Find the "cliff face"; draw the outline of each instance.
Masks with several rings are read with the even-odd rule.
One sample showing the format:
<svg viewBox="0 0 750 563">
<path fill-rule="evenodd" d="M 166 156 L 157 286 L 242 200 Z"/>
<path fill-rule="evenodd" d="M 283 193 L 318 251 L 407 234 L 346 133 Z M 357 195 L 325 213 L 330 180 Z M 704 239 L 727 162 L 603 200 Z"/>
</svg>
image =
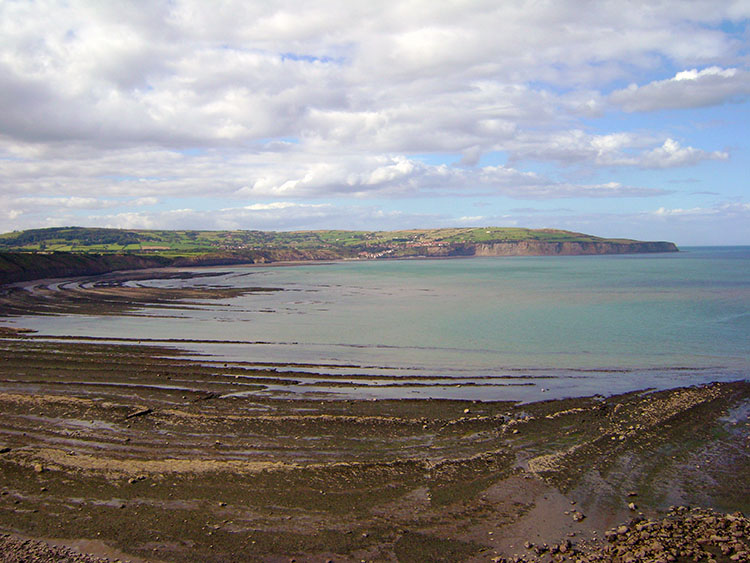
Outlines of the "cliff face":
<svg viewBox="0 0 750 563">
<path fill-rule="evenodd" d="M 331 250 L 321 249 L 317 250 L 313 249 L 308 250 L 290 249 L 272 249 L 268 250 L 256 250 L 240 252 L 217 252 L 200 255 L 175 258 L 170 265 L 177 267 L 210 266 L 224 265 L 268 263 L 284 261 L 304 261 L 337 260 L 343 258 L 342 254 Z"/>
<path fill-rule="evenodd" d="M 282 249 L 277 250 L 236 253 L 223 252 L 173 258 L 161 256 L 143 256 L 128 254 L 84 254 L 64 252 L 57 252 L 48 254 L 0 252 L 0 285 L 46 278 L 63 278 L 103 274 L 123 270 L 134 270 L 164 267 L 195 267 L 277 262 L 282 261 L 305 261 L 342 259 L 341 255 L 329 250 L 308 250 Z"/>
<path fill-rule="evenodd" d="M 476 245 L 474 255 L 479 256 L 538 256 L 561 255 L 592 255 L 671 252 L 677 252 L 678 250 L 675 244 L 670 242 L 637 242 L 633 241 L 613 242 L 555 242 L 533 241 L 515 241 L 511 242 L 501 242 Z"/>
<path fill-rule="evenodd" d="M 531 240 L 487 243 L 459 243 L 436 246 L 422 246 L 399 250 L 397 254 L 386 255 L 381 257 L 420 257 L 499 256 L 542 256 L 565 255 L 596 255 L 677 252 L 678 248 L 672 242 L 650 242 L 632 241 L 610 242 L 601 241 L 571 242 L 550 242 Z"/>
<path fill-rule="evenodd" d="M 12 253 L 0 253 L 0 284 L 47 278 L 61 278 L 101 274 L 119 270 L 142 269 L 148 268 L 163 267 L 170 264 L 170 260 L 159 256 L 147 257 L 131 255 L 110 255 L 62 253 L 40 254 Z"/>
<path fill-rule="evenodd" d="M 119 270 L 130 270 L 169 266 L 184 267 L 291 261 L 333 260 L 352 257 L 352 253 L 344 249 L 298 249 L 291 248 L 253 251 L 241 253 L 221 252 L 173 258 L 158 256 L 79 254 L 62 252 L 49 254 L 13 253 L 0 253 L 0 284 L 46 278 L 61 278 L 101 274 Z M 418 246 L 409 248 L 381 249 L 375 254 L 370 253 L 369 258 L 485 256 L 525 256 L 588 255 L 675 252 L 679 249 L 671 242 L 639 242 L 635 241 L 607 242 L 549 242 L 529 240 L 491 243 L 460 243 Z"/>
</svg>

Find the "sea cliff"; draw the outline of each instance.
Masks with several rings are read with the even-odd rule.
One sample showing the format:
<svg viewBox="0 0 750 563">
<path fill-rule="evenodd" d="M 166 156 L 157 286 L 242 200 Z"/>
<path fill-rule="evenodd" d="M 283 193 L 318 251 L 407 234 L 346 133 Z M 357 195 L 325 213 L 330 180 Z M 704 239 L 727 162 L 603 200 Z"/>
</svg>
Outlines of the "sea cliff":
<svg viewBox="0 0 750 563">
<path fill-rule="evenodd" d="M 481 228 L 429 229 L 398 231 L 304 231 L 282 232 L 244 231 L 148 231 L 70 227 L 31 230 L 0 235 L 0 284 L 40 279 L 95 275 L 115 271 L 162 267 L 187 267 L 282 262 L 287 261 L 356 260 L 432 257 L 591 255 L 665 252 L 677 252 L 677 247 L 672 242 L 649 242 L 626 239 L 606 239 L 586 234 L 550 229 L 530 229 L 491 227 Z"/>
<path fill-rule="evenodd" d="M 540 256 L 555 255 L 592 255 L 676 252 L 679 250 L 674 243 L 661 241 L 651 242 L 624 241 L 620 242 L 557 242 L 535 241 L 515 241 L 511 242 L 499 242 L 476 245 L 474 256 L 519 256 L 536 255 Z"/>
<path fill-rule="evenodd" d="M 144 256 L 124 254 L 84 254 L 68 252 L 58 252 L 46 254 L 36 253 L 6 252 L 0 252 L 0 284 L 4 284 L 46 278 L 58 278 L 95 275 L 122 270 L 131 270 L 162 267 L 172 265 L 172 260 L 158 256 Z"/>
</svg>

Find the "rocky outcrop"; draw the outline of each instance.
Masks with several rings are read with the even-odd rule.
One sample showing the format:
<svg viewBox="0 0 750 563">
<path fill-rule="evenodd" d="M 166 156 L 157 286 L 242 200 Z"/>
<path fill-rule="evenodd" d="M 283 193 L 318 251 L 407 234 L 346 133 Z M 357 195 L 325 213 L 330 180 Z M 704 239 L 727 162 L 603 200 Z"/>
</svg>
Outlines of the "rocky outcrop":
<svg viewBox="0 0 750 563">
<path fill-rule="evenodd" d="M 27 538 L 7 533 L 0 533 L 0 560 L 7 562 L 19 562 L 24 561 L 70 563 L 111 563 L 111 559 L 98 557 L 94 555 L 82 553 L 77 549 L 63 545 L 58 545 L 42 540 Z"/>
<path fill-rule="evenodd" d="M 750 562 L 750 546 L 748 539 L 750 532 L 750 520 L 741 513 L 725 514 L 708 509 L 683 507 L 672 507 L 665 518 L 649 520 L 641 516 L 635 517 L 628 525 L 624 524 L 605 532 L 606 544 L 596 540 L 584 541 L 574 545 L 567 539 L 556 545 L 535 545 L 528 541 L 523 545 L 530 553 L 507 557 L 497 557 L 490 560 L 497 563 L 537 563 L 553 561 L 567 561 L 581 563 L 624 563 L 692 561 Z"/>
<path fill-rule="evenodd" d="M 529 240 L 531 241 L 519 241 L 497 242 L 476 245 L 474 255 L 479 256 L 538 256 L 561 255 L 592 255 L 676 252 L 679 250 L 673 242 L 648 242 L 632 241 L 612 242 L 608 241 L 574 242 L 552 242 Z"/>
</svg>

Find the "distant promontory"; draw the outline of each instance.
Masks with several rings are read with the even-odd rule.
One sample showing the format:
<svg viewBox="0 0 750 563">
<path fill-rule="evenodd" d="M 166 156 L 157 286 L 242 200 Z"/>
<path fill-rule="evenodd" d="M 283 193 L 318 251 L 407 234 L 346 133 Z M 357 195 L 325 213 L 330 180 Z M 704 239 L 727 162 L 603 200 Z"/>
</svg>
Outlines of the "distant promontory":
<svg viewBox="0 0 750 563">
<path fill-rule="evenodd" d="M 231 231 L 137 230 L 66 227 L 18 231 L 0 235 L 0 284 L 44 278 L 94 275 L 118 270 L 173 266 L 173 267 L 290 261 L 336 260 L 351 259 L 363 260 L 418 257 L 587 255 L 674 252 L 678 250 L 674 243 L 602 238 L 585 234 L 561 230 L 486 227 L 482 228 L 453 228 L 392 231 L 355 231 L 333 230 L 280 232 L 249 230 Z"/>
</svg>

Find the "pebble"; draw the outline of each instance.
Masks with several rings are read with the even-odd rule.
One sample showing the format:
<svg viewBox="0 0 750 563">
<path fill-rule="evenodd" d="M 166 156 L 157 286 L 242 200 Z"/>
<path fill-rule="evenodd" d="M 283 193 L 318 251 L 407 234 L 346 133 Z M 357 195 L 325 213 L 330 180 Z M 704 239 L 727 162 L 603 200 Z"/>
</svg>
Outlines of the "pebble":
<svg viewBox="0 0 750 563">
<path fill-rule="evenodd" d="M 70 548 L 59 546 L 53 546 L 39 540 L 25 539 L 7 534 L 0 534 L 0 561 L 19 562 L 63 562 L 70 563 L 107 563 L 111 560 L 80 553 Z"/>
<path fill-rule="evenodd" d="M 536 546 L 529 541 L 524 544 L 527 550 L 533 550 L 530 555 L 517 555 L 510 558 L 495 558 L 500 563 L 528 563 L 542 561 L 564 561 L 582 563 L 624 563 L 694 561 L 726 561 L 750 563 L 750 520 L 740 513 L 722 514 L 709 509 L 683 507 L 672 507 L 666 517 L 658 520 L 634 519 L 629 526 L 624 524 L 605 532 L 606 544 L 573 545 L 569 540 L 550 546 Z M 538 558 L 544 553 L 543 559 Z"/>
<path fill-rule="evenodd" d="M 633 526 L 622 525 L 604 534 L 609 542 L 600 552 L 591 554 L 581 561 L 588 562 L 610 561 L 616 558 L 622 561 L 676 561 L 678 556 L 681 560 L 710 561 L 718 550 L 732 561 L 750 561 L 748 554 L 750 550 L 750 520 L 739 513 L 724 515 L 711 510 L 681 506 L 671 508 L 667 517 L 660 520 L 640 520 Z"/>
</svg>

